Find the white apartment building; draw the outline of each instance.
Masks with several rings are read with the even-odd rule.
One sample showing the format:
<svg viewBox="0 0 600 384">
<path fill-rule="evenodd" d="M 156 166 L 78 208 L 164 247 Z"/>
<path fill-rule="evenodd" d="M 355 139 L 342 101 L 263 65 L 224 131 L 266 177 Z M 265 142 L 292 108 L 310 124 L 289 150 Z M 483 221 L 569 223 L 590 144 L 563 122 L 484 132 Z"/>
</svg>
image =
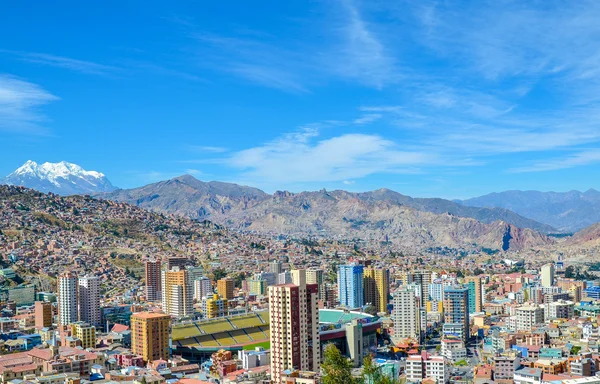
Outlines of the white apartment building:
<svg viewBox="0 0 600 384">
<path fill-rule="evenodd" d="M 101 326 L 100 300 L 100 279 L 95 276 L 86 276 L 79 279 L 79 310 L 80 320 L 93 326 Z"/>
<path fill-rule="evenodd" d="M 441 356 L 431 356 L 424 352 L 420 355 L 413 355 L 408 357 L 406 361 L 406 378 L 407 382 L 419 382 L 425 378 L 431 378 L 435 380 L 437 384 L 444 384 L 449 382 L 450 372 L 448 363 L 445 357 Z"/>
<path fill-rule="evenodd" d="M 58 305 L 59 325 L 67 325 L 78 321 L 78 294 L 77 290 L 78 286 L 78 281 L 76 275 L 71 272 L 66 272 L 58 277 Z"/>
<path fill-rule="evenodd" d="M 525 305 L 520 307 L 516 308 L 516 330 L 519 331 L 523 330 L 528 331 L 532 330 L 535 326 L 544 322 L 544 308 L 534 305 Z"/>
<path fill-rule="evenodd" d="M 406 338 L 411 338 L 416 340 L 420 340 L 421 330 L 421 326 L 420 313 L 415 292 L 415 290 L 410 287 L 404 287 L 394 292 L 392 301 L 393 305 L 393 309 L 391 315 L 394 325 L 394 340 L 400 340 Z"/>
</svg>

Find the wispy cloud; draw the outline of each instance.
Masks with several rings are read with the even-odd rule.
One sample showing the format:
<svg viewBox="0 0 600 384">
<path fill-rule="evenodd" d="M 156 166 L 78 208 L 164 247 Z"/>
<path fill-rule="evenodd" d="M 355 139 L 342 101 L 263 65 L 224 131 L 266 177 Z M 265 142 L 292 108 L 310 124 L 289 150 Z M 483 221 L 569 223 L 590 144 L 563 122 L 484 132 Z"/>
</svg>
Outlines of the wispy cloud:
<svg viewBox="0 0 600 384">
<path fill-rule="evenodd" d="M 40 86 L 7 74 L 0 74 L 0 131 L 9 132 L 46 135 L 49 131 L 40 124 L 47 119 L 40 110 L 40 107 L 46 104 L 59 99 L 58 97 L 45 90 Z"/>
<path fill-rule="evenodd" d="M 77 59 L 43 53 L 4 50 L 0 50 L 0 53 L 10 54 L 20 60 L 28 62 L 62 68 L 82 73 L 98 75 L 108 75 L 113 74 L 119 69 L 115 67 Z"/>
<path fill-rule="evenodd" d="M 591 150 L 579 152 L 558 158 L 554 158 L 541 160 L 530 165 L 522 167 L 518 167 L 510 169 L 509 172 L 516 173 L 538 172 L 559 170 L 600 163 L 600 150 L 596 149 L 597 150 Z"/>
<path fill-rule="evenodd" d="M 373 31 L 363 16 L 357 4 L 351 0 L 343 0 L 342 3 L 345 16 L 342 23 L 342 47 L 337 51 L 333 51 L 344 60 L 334 60 L 333 69 L 343 75 L 377 88 L 381 88 L 397 79 L 398 75 L 394 57 Z"/>
<path fill-rule="evenodd" d="M 382 118 L 383 114 L 366 114 L 354 120 L 353 123 L 358 125 L 362 125 L 369 124 L 378 120 Z"/>
<path fill-rule="evenodd" d="M 212 146 L 192 145 L 194 146 L 189 146 L 189 147 L 192 151 L 204 153 L 220 153 L 227 152 L 229 148 L 217 146 Z"/>
</svg>

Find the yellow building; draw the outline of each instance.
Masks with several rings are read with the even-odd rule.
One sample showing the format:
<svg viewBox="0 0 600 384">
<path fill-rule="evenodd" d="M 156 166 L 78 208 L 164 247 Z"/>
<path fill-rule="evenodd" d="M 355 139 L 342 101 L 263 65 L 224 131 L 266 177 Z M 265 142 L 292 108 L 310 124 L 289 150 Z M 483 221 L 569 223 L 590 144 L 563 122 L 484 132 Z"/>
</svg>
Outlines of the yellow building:
<svg viewBox="0 0 600 384">
<path fill-rule="evenodd" d="M 131 315 L 132 353 L 142 356 L 144 362 L 148 362 L 160 359 L 168 359 L 169 355 L 169 336 L 170 316 L 163 314 L 144 312 Z"/>
<path fill-rule="evenodd" d="M 230 278 L 225 278 L 217 281 L 217 293 L 223 298 L 227 300 L 232 300 L 234 297 L 234 280 Z"/>
<path fill-rule="evenodd" d="M 164 312 L 174 317 L 181 317 L 193 315 L 193 285 L 191 279 L 187 270 L 174 267 L 170 270 L 163 270 L 161 278 L 162 280 L 162 303 Z"/>
<path fill-rule="evenodd" d="M 383 269 L 365 268 L 363 277 L 364 297 L 365 303 L 369 303 L 375 307 L 378 312 L 387 312 L 387 308 L 389 300 L 389 273 L 387 269 Z"/>
<path fill-rule="evenodd" d="M 71 324 L 72 335 L 81 341 L 81 344 L 84 349 L 91 348 L 95 348 L 97 343 L 96 342 L 96 328 L 87 323 L 83 322 L 76 322 Z"/>
<path fill-rule="evenodd" d="M 443 301 L 427 301 L 426 305 L 426 309 L 427 313 L 434 312 L 444 313 L 443 312 Z"/>
<path fill-rule="evenodd" d="M 257 295 L 266 295 L 267 293 L 267 280 L 259 279 L 250 279 L 247 281 L 248 287 L 248 291 L 250 294 Z"/>
<path fill-rule="evenodd" d="M 205 318 L 215 318 L 225 316 L 228 314 L 228 300 L 224 298 L 221 298 L 218 294 L 214 294 L 211 298 L 205 298 L 204 306 Z"/>
</svg>

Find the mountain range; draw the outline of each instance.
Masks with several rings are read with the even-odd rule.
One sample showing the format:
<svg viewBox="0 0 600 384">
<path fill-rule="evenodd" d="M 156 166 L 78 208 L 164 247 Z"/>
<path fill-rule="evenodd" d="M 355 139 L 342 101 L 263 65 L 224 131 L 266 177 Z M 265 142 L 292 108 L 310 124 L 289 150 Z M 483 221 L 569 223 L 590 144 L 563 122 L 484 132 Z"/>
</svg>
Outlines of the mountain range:
<svg viewBox="0 0 600 384">
<path fill-rule="evenodd" d="M 442 199 L 414 199 L 386 189 L 362 193 L 353 193 L 339 190 L 293 193 L 281 190 L 271 195 L 255 188 L 220 182 L 202 182 L 189 175 L 184 176 L 128 190 L 119 190 L 97 196 L 102 198 L 132 204 L 155 211 L 173 213 L 195 219 L 212 221 L 234 229 L 273 234 L 283 233 L 293 235 L 319 235 L 337 238 L 358 238 L 369 241 L 390 242 L 409 249 L 422 249 L 439 247 L 458 248 L 473 248 L 477 246 L 500 250 L 516 250 L 548 244 L 553 240 L 537 231 L 553 231 L 551 227 L 540 224 L 503 209 L 473 208 Z"/>
<path fill-rule="evenodd" d="M 94 171 L 87 171 L 78 165 L 63 161 L 56 163 L 51 163 L 47 162 L 42 164 L 29 160 L 16 170 L 4 178 L 0 180 L 0 184 L 20 186 L 25 186 L 43 192 L 50 192 L 62 195 L 86 194 L 102 192 L 109 192 L 116 189 L 102 173 Z"/>
<path fill-rule="evenodd" d="M 523 216 L 556 228 L 558 231 L 570 233 L 575 232 L 594 224 L 600 222 L 600 192 L 593 189 L 583 192 L 577 191 L 559 192 L 521 191 L 517 190 L 494 193 L 457 202 L 466 206 L 477 207 L 496 207 L 509 210 Z"/>
<path fill-rule="evenodd" d="M 292 193 L 283 190 L 270 195 L 256 188 L 218 181 L 204 182 L 187 175 L 133 189 L 116 189 L 102 173 L 85 170 L 79 166 L 68 162 L 39 164 L 29 161 L 2 180 L 0 184 L 21 185 L 44 192 L 52 192 L 63 195 L 90 194 L 103 199 L 125 202 L 154 211 L 174 214 L 198 220 L 209 220 L 233 229 L 272 234 L 320 235 L 337 238 L 359 238 L 364 240 L 396 243 L 408 248 L 419 249 L 441 247 L 458 248 L 481 247 L 500 250 L 517 250 L 552 244 L 555 240 L 546 234 L 575 232 L 600 221 L 600 192 L 593 190 L 582 192 L 574 191 L 563 193 L 528 191 L 507 191 L 465 200 L 452 201 L 438 198 L 413 198 L 388 189 L 357 193 L 340 190 Z"/>
</svg>

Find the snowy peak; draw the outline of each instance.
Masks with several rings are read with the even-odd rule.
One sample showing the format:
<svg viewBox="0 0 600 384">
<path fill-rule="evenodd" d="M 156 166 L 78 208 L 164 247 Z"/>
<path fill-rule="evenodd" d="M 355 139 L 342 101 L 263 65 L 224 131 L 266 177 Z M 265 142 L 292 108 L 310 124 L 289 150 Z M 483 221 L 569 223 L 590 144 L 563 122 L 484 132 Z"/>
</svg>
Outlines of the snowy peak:
<svg viewBox="0 0 600 384">
<path fill-rule="evenodd" d="M 94 171 L 87 171 L 78 165 L 64 161 L 57 163 L 51 163 L 47 162 L 40 165 L 34 161 L 29 160 L 12 173 L 0 181 L 0 184 L 19 185 L 38 190 L 42 192 L 51 192 L 63 195 L 82 194 L 86 194 L 100 192 L 109 192 L 116 189 L 105 176 L 104 174 Z"/>
</svg>

